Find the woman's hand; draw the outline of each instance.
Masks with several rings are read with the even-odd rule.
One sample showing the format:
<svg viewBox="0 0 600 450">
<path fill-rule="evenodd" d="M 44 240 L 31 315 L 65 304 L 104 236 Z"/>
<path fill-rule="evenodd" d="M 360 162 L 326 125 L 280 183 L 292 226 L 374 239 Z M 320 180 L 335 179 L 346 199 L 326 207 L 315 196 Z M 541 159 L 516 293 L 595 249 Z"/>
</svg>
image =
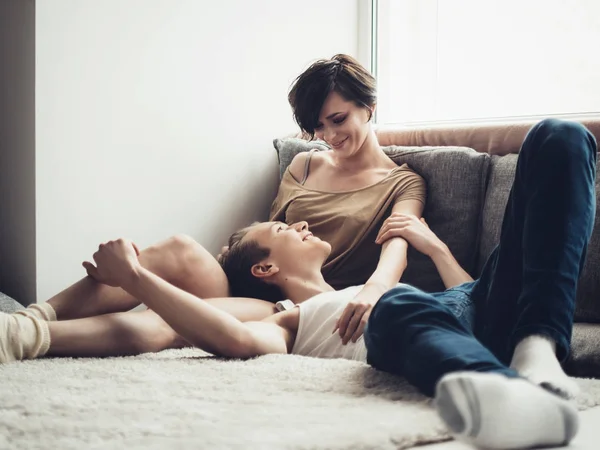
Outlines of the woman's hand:
<svg viewBox="0 0 600 450">
<path fill-rule="evenodd" d="M 334 334 L 339 328 L 339 332 L 343 345 L 346 345 L 349 341 L 356 342 L 363 333 L 373 307 L 385 292 L 375 286 L 366 284 L 351 302 L 350 301 L 340 317 L 333 331 Z"/>
<path fill-rule="evenodd" d="M 136 245 L 131 241 L 124 239 L 118 239 L 100 245 L 98 251 L 92 255 L 97 266 L 88 261 L 84 261 L 82 264 L 88 275 L 97 281 L 104 284 L 115 287 L 120 287 L 129 282 L 136 271 L 141 266 L 138 259 L 139 251 Z"/>
<path fill-rule="evenodd" d="M 384 223 L 379 232 L 375 242 L 381 244 L 390 239 L 396 237 L 400 237 L 406 239 L 415 249 L 424 254 L 431 257 L 435 251 L 444 248 L 443 242 L 432 232 L 423 218 L 420 219 L 414 215 L 399 213 L 393 213 Z"/>
</svg>

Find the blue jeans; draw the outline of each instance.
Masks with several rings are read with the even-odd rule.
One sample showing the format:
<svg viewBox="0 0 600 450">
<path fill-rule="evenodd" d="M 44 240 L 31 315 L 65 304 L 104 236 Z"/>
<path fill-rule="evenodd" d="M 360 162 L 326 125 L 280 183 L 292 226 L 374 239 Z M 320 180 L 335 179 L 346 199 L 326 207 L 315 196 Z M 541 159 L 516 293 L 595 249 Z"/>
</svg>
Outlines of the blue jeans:
<svg viewBox="0 0 600 450">
<path fill-rule="evenodd" d="M 514 183 L 507 204 L 499 243 L 488 259 L 478 280 L 460 285 L 440 293 L 429 294 L 407 285 L 399 286 L 387 292 L 373 309 L 364 334 L 369 364 L 378 369 L 401 375 L 427 395 L 432 396 L 439 378 L 450 372 L 461 371 L 497 372 L 515 378 L 517 373 L 508 368 L 515 345 L 524 337 L 534 334 L 547 335 L 556 341 L 558 358 L 563 360 L 568 356 L 573 322 L 577 283 L 583 264 L 595 217 L 596 141 L 589 131 L 580 124 L 549 119 L 536 124 L 529 132 L 519 154 Z"/>
</svg>

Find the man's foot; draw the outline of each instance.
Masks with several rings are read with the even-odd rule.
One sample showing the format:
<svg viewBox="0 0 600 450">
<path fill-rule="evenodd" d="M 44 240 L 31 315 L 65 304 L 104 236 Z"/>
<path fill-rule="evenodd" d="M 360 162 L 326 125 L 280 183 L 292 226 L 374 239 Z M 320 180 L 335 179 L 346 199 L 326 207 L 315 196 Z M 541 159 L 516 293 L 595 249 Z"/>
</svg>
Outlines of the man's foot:
<svg viewBox="0 0 600 450">
<path fill-rule="evenodd" d="M 438 383 L 436 389 L 435 406 L 442 419 L 456 438 L 478 447 L 493 449 L 520 449 L 534 447 L 567 445 L 578 432 L 578 412 L 572 404 L 522 378 L 509 378 L 496 373 L 456 372 L 444 376 Z"/>
<path fill-rule="evenodd" d="M 44 355 L 48 351 L 50 344 L 50 338 L 49 329 L 47 323 L 38 319 L 27 316 L 15 314 L 8 314 L 0 312 L 0 364 L 7 363 L 19 360 L 33 358 Z"/>
<path fill-rule="evenodd" d="M 519 342 L 515 349 L 510 367 L 515 370 L 522 376 L 550 391 L 567 399 L 575 397 L 579 392 L 579 388 L 577 384 L 565 374 L 559 362 L 556 357 L 555 342 L 549 338 L 539 335 L 533 335 L 525 338 Z"/>
</svg>

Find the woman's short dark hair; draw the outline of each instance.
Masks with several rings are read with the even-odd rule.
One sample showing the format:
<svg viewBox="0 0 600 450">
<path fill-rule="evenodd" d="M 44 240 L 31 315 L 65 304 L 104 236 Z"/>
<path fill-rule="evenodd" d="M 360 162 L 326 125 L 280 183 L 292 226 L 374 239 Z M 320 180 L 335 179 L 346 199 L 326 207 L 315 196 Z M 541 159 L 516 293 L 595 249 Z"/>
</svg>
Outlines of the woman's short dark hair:
<svg viewBox="0 0 600 450">
<path fill-rule="evenodd" d="M 231 235 L 228 244 L 229 249 L 220 256 L 219 261 L 228 279 L 232 296 L 237 297 L 244 297 L 255 298 L 269 301 L 274 303 L 284 299 L 284 295 L 278 286 L 268 283 L 253 275 L 252 270 L 253 265 L 259 263 L 270 256 L 270 249 L 260 246 L 258 242 L 254 240 L 243 240 L 250 229 L 244 228 Z"/>
<path fill-rule="evenodd" d="M 376 102 L 376 82 L 374 78 L 360 63 L 350 56 L 342 54 L 337 54 L 330 59 L 318 60 L 294 80 L 289 93 L 288 99 L 293 111 L 294 118 L 302 130 L 314 138 L 315 128 L 319 121 L 319 114 L 328 95 L 334 91 L 341 95 L 347 101 L 353 101 L 359 107 L 371 108 Z"/>
</svg>

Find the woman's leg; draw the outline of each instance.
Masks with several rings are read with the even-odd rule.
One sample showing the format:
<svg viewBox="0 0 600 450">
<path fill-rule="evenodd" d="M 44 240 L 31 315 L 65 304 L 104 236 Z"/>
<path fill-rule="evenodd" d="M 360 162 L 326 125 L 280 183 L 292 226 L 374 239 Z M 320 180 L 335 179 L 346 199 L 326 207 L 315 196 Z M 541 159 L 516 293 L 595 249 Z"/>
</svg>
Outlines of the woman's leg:
<svg viewBox="0 0 600 450">
<path fill-rule="evenodd" d="M 182 289 L 202 298 L 226 297 L 229 292 L 227 279 L 219 264 L 212 255 L 193 239 L 184 235 L 178 235 L 141 251 L 139 258 L 142 265 L 157 275 Z M 139 305 L 140 301 L 121 289 L 104 285 L 95 281 L 90 277 L 86 277 L 53 297 L 47 302 L 56 313 L 58 320 L 66 320 L 94 316 L 116 312 L 128 311 Z"/>
<path fill-rule="evenodd" d="M 580 124 L 550 119 L 537 124 L 528 134 L 520 151 L 514 182 L 507 205 L 499 244 L 488 260 L 472 293 L 478 307 L 476 334 L 504 364 L 510 364 L 522 374 L 539 383 L 548 383 L 567 396 L 574 386 L 562 371 L 557 359 L 563 360 L 568 356 L 573 322 L 577 283 L 583 264 L 595 217 L 596 142 L 591 134 Z"/>
<path fill-rule="evenodd" d="M 575 408 L 567 402 L 522 378 L 514 371 L 504 365 L 474 337 L 465 320 L 458 319 L 446 304 L 444 296 L 453 294 L 446 292 L 434 296 L 408 286 L 402 286 L 391 290 L 382 297 L 373 309 L 364 336 L 368 352 L 368 362 L 376 368 L 404 377 L 428 396 L 435 395 L 435 405 L 441 417 L 455 437 L 480 447 L 508 449 L 567 444 L 577 432 L 578 417 Z"/>
</svg>

